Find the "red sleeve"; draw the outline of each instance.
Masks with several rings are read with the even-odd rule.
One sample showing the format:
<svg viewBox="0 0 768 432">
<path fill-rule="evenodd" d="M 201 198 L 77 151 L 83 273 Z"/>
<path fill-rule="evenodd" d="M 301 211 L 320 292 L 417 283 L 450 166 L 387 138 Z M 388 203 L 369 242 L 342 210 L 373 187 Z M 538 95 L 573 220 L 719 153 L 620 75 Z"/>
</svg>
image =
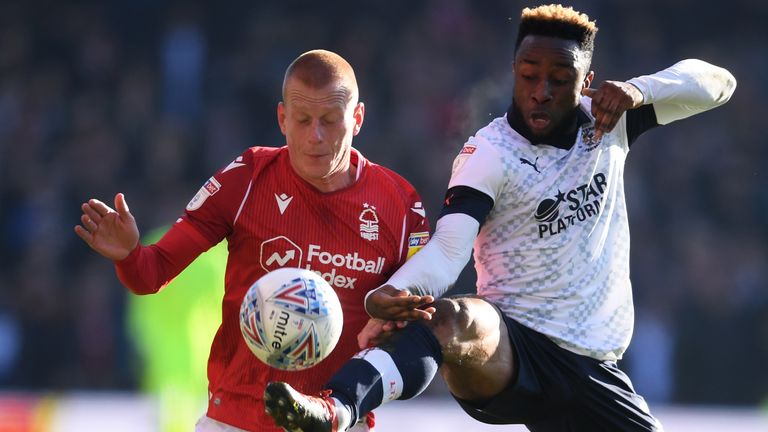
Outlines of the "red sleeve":
<svg viewBox="0 0 768 432">
<path fill-rule="evenodd" d="M 430 225 L 429 220 L 426 215 L 426 211 L 420 196 L 412 186 L 408 185 L 407 189 L 410 199 L 410 208 L 406 219 L 407 235 L 408 235 L 406 249 L 403 262 L 408 259 L 421 249 L 428 242 L 430 235 Z"/>
<path fill-rule="evenodd" d="M 430 231 L 430 224 L 421 197 L 414 187 L 406 180 L 394 171 L 381 167 L 397 183 L 400 196 L 406 207 L 404 238 L 401 253 L 401 259 L 398 264 L 398 268 L 402 264 L 425 245 L 429 239 Z"/>
<path fill-rule="evenodd" d="M 194 260 L 197 256 L 214 246 L 186 222 L 182 221 L 173 225 L 167 233 L 155 244 L 148 246 L 139 245 L 123 260 L 115 262 L 116 273 L 120 281 L 131 291 L 136 294 L 150 294 L 158 292 L 161 288 L 167 284 Z"/>
<path fill-rule="evenodd" d="M 260 148 L 250 148 L 205 182 L 197 193 L 188 204 L 181 218 L 188 222 L 212 244 L 216 244 L 229 235 L 232 230 L 239 211 L 242 206 L 251 187 L 254 173 L 254 154 L 261 155 Z"/>
</svg>

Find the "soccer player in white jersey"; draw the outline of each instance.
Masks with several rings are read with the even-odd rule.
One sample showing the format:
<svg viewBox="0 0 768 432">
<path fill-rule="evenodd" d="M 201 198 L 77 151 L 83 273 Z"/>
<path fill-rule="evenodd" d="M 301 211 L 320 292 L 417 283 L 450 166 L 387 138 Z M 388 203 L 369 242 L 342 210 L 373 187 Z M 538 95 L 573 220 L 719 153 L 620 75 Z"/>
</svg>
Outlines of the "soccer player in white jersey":
<svg viewBox="0 0 768 432">
<path fill-rule="evenodd" d="M 358 338 L 362 348 L 373 342 L 379 346 L 364 350 L 343 366 L 326 385 L 331 397 L 307 396 L 278 381 L 267 386 L 265 397 L 268 412 L 286 429 L 309 431 L 343 430 L 371 409 L 391 400 L 412 398 L 422 391 L 439 370 L 459 405 L 476 420 L 493 424 L 524 424 L 533 431 L 657 431 L 662 429 L 617 363 L 629 343 L 634 322 L 629 267 L 629 234 L 623 182 L 624 161 L 631 145 L 642 132 L 716 107 L 728 101 L 736 86 L 735 79 L 728 71 L 700 60 L 683 60 L 660 72 L 622 81 L 604 81 L 595 86 L 590 66 L 597 26 L 585 15 L 557 4 L 523 10 L 515 50 L 513 103 L 504 117 L 497 118 L 469 139 L 456 158 L 443 209 L 432 240 L 381 287 L 366 298 L 366 309 L 373 318 Z M 454 283 L 473 249 L 477 273 L 477 297 L 438 298 Z M 397 321 L 411 321 L 393 337 L 387 337 Z"/>
</svg>

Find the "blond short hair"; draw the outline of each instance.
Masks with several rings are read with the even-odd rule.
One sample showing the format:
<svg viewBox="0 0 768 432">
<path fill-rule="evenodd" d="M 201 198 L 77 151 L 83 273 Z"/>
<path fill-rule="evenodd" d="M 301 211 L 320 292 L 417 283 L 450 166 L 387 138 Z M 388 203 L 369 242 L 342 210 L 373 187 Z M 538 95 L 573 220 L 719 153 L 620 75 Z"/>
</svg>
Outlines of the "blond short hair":
<svg viewBox="0 0 768 432">
<path fill-rule="evenodd" d="M 290 64 L 285 73 L 283 84 L 283 97 L 285 98 L 286 85 L 289 79 L 295 79 L 312 88 L 322 88 L 332 83 L 338 83 L 347 89 L 354 100 L 356 100 L 358 93 L 357 81 L 352 67 L 342 56 L 330 51 L 317 49 L 303 53 Z"/>
</svg>

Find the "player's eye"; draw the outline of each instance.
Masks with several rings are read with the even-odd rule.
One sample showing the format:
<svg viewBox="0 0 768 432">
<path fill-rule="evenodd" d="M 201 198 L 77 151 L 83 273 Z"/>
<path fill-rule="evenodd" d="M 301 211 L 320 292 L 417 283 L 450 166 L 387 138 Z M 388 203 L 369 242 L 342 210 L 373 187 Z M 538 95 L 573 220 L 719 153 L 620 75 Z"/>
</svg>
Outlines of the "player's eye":
<svg viewBox="0 0 768 432">
<path fill-rule="evenodd" d="M 331 116 L 333 117 L 323 117 L 321 120 L 321 122 L 325 125 L 330 125 L 335 124 L 339 122 L 339 117 L 335 116 Z"/>
</svg>

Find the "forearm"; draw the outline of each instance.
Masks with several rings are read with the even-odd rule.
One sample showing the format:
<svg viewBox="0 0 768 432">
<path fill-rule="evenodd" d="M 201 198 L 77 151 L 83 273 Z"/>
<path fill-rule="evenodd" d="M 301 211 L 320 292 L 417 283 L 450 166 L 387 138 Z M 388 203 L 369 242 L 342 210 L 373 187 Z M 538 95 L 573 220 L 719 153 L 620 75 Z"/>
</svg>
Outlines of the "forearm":
<svg viewBox="0 0 768 432">
<path fill-rule="evenodd" d="M 155 244 L 148 246 L 138 245 L 125 260 L 115 261 L 115 267 L 118 278 L 124 286 L 134 293 L 139 295 L 156 293 L 167 284 L 194 260 L 199 255 L 211 246 L 198 234 L 190 228 L 183 229 L 176 224 Z"/>
<path fill-rule="evenodd" d="M 479 228 L 479 222 L 472 217 L 462 213 L 456 213 L 443 216 L 438 220 L 435 233 L 428 243 L 396 272 L 387 283 L 401 290 L 407 290 L 414 294 L 440 296 L 452 286 L 469 260 L 471 254 L 473 243 Z"/>
<path fill-rule="evenodd" d="M 697 114 L 721 105 L 729 100 L 736 87 L 736 81 L 732 74 L 725 69 L 697 59 L 683 60 L 668 68 L 654 74 L 637 77 L 627 81 L 639 89 L 643 95 L 645 104 L 653 104 L 659 124 L 665 124 Z"/>
</svg>

